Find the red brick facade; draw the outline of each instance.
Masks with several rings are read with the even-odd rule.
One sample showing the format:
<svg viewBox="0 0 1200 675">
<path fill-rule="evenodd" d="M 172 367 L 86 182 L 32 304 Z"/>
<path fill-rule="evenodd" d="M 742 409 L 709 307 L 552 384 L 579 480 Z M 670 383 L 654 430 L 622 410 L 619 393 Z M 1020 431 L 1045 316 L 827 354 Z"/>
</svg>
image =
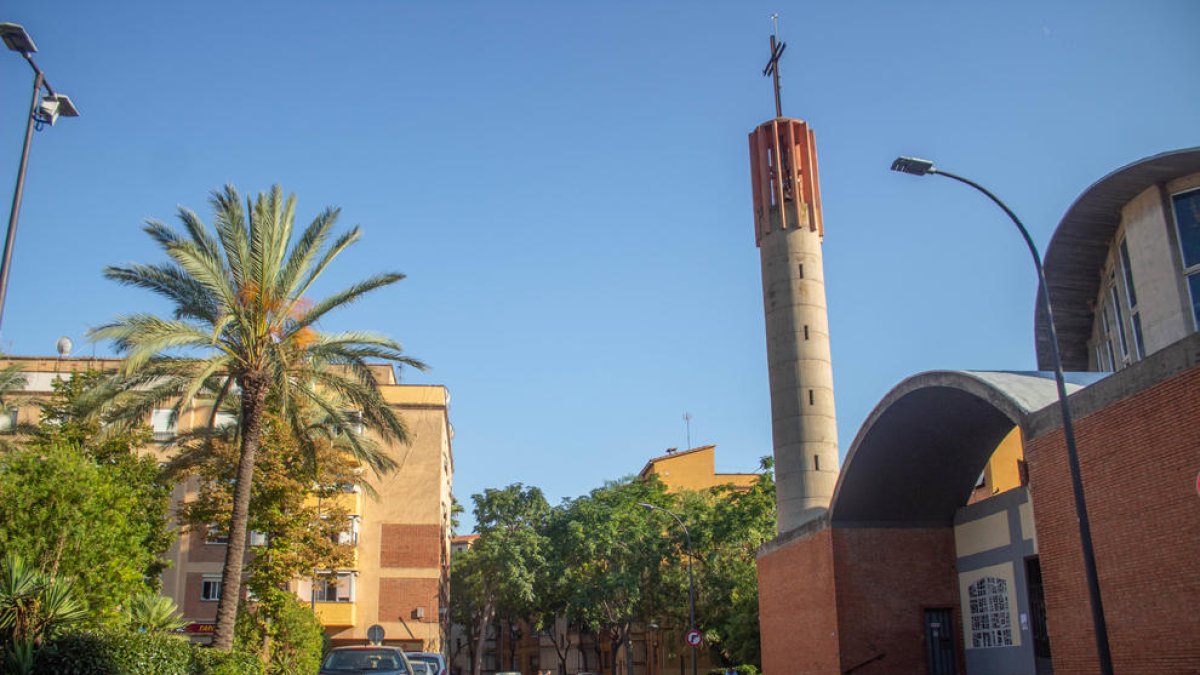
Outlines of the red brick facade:
<svg viewBox="0 0 1200 675">
<path fill-rule="evenodd" d="M 833 531 L 841 659 L 843 670 L 854 668 L 857 675 L 914 673 L 925 674 L 927 667 L 924 638 L 924 608 L 953 608 L 955 617 L 955 637 L 962 635 L 958 620 L 958 598 L 953 528 L 921 529 L 897 528 L 880 529 L 840 528 Z M 961 639 L 955 639 L 961 668 Z"/>
<path fill-rule="evenodd" d="M 799 539 L 785 543 L 760 556 L 757 561 L 759 584 L 759 612 L 763 670 L 768 675 L 778 675 L 840 672 L 837 635 L 837 622 L 831 530 L 826 528 Z"/>
<path fill-rule="evenodd" d="M 380 567 L 429 568 L 440 567 L 442 535 L 441 529 L 436 525 L 383 524 L 381 528 Z"/>
<path fill-rule="evenodd" d="M 377 620 L 381 622 L 409 622 L 434 623 L 438 621 L 439 600 L 439 579 L 384 578 L 379 580 L 379 614 Z M 422 608 L 424 616 L 417 618 L 417 608 Z"/>
<path fill-rule="evenodd" d="M 1114 666 L 1117 673 L 1200 673 L 1200 505 L 1196 484 L 1200 458 L 1200 367 L 1195 367 L 1075 421 L 1078 449 Z M 1038 537 L 1055 674 L 1097 673 L 1097 662 L 1069 473 L 1061 429 L 1027 440 L 1026 451 Z"/>
<path fill-rule="evenodd" d="M 954 611 L 956 644 L 962 669 L 957 586 L 953 532 L 951 528 L 920 529 L 904 528 L 825 528 L 771 549 L 758 559 L 763 665 L 765 675 L 834 674 L 853 668 L 860 675 L 927 672 L 924 638 L 924 609 L 929 608 L 950 608 Z"/>
</svg>

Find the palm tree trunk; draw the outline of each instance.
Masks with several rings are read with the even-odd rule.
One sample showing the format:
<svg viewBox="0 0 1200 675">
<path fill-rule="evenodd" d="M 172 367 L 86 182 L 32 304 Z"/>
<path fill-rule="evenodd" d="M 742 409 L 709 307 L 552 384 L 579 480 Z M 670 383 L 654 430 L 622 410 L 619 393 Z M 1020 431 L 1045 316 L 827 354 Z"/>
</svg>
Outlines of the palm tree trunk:
<svg viewBox="0 0 1200 675">
<path fill-rule="evenodd" d="M 259 446 L 262 427 L 262 409 L 267 393 L 268 379 L 265 373 L 252 373 L 240 377 L 242 412 L 241 446 L 234 488 L 233 507 L 229 528 L 227 549 L 222 574 L 221 594 L 217 610 L 217 621 L 214 632 L 213 647 L 223 651 L 232 651 L 238 607 L 240 602 L 242 574 L 246 550 L 250 500 L 256 456 Z"/>
</svg>

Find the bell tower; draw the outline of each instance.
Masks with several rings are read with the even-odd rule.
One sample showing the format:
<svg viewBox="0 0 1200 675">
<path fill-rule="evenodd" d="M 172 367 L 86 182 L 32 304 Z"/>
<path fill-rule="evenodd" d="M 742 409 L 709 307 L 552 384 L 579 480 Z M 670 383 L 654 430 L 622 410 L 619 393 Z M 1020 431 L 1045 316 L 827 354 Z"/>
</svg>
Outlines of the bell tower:
<svg viewBox="0 0 1200 675">
<path fill-rule="evenodd" d="M 774 76 L 776 117 L 758 126 L 749 136 L 755 239 L 760 252 L 765 320 L 777 495 L 778 533 L 785 533 L 807 520 L 806 510 L 829 507 L 838 474 L 837 436 L 828 323 L 822 256 L 823 227 L 814 133 L 805 121 L 781 116 L 778 61 L 786 46 L 771 36 L 771 58 L 763 74 Z"/>
</svg>

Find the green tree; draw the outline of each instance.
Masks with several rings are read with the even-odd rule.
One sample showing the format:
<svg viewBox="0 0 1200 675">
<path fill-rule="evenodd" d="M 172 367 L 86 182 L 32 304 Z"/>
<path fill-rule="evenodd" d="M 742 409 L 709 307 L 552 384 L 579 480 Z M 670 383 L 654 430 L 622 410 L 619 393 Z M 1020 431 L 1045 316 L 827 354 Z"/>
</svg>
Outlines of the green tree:
<svg viewBox="0 0 1200 675">
<path fill-rule="evenodd" d="M 693 515 L 692 535 L 699 560 L 697 567 L 697 585 L 705 591 L 698 598 L 698 622 L 705 627 L 706 642 L 724 665 L 751 665 L 761 668 L 756 559 L 757 549 L 776 535 L 775 487 L 771 457 L 762 459 L 760 476 L 750 490 L 719 489 L 707 495 L 695 494 L 688 498 L 685 512 Z"/>
<path fill-rule="evenodd" d="M 487 628 L 499 615 L 511 621 L 531 615 L 535 600 L 535 582 L 544 563 L 544 540 L 539 531 L 550 509 L 540 489 L 516 483 L 501 489 L 487 489 L 484 493 L 473 495 L 476 530 L 480 535 L 468 551 L 456 555 L 451 568 L 452 597 L 451 612 L 457 621 L 468 627 L 472 642 L 472 673 L 478 675 L 482 672 L 483 643 L 487 636 Z"/>
<path fill-rule="evenodd" d="M 344 432 L 354 450 L 378 472 L 393 470 L 395 461 L 384 455 L 367 455 L 350 430 L 361 421 L 387 440 L 405 441 L 408 435 L 398 415 L 381 396 L 367 359 L 423 368 L 421 363 L 404 355 L 400 344 L 384 336 L 366 332 L 320 333 L 314 326 L 330 312 L 404 278 L 399 272 L 375 275 L 314 303 L 306 299 L 309 291 L 331 262 L 361 236 L 358 227 L 332 239 L 338 209 L 327 208 L 294 240 L 295 199 L 277 187 L 244 203 L 232 185 L 212 194 L 216 235 L 191 210 L 179 209 L 183 234 L 154 219 L 144 228 L 170 259 L 165 263 L 108 267 L 104 276 L 121 283 L 154 291 L 174 305 L 171 319 L 145 313 L 128 314 L 90 332 L 93 339 L 110 339 L 123 358 L 121 382 L 107 394 L 127 419 L 142 419 L 162 401 L 173 401 L 176 414 L 191 407 L 205 392 L 229 393 L 240 400 L 239 450 L 214 647 L 228 651 L 232 646 L 240 594 L 254 472 L 268 396 L 274 397 L 280 416 L 289 422 L 301 444 L 311 438 L 300 401 L 324 413 L 332 425 Z"/>
<path fill-rule="evenodd" d="M 56 578 L 73 579 L 90 624 L 110 623 L 117 619 L 120 605 L 133 595 L 152 589 L 162 565 L 162 553 L 169 538 L 160 536 L 165 520 L 165 499 L 155 481 L 157 471 L 152 460 L 130 461 L 128 465 L 97 463 L 72 447 L 44 447 L 0 453 L 0 549 L 18 555 Z M 149 548 L 146 542 L 155 542 L 163 548 Z"/>
<path fill-rule="evenodd" d="M 576 594 L 571 602 L 588 628 L 608 636 L 615 675 L 620 649 L 625 646 L 628 667 L 632 669 L 632 651 L 628 646 L 634 625 L 670 620 L 680 626 L 686 616 L 686 572 L 671 564 L 679 544 L 665 535 L 661 517 L 640 505 L 646 503 L 670 509 L 675 507 L 674 499 L 657 479 L 643 481 L 628 478 L 610 483 L 564 505 L 566 521 L 555 532 L 564 555 L 563 577 Z"/>
</svg>

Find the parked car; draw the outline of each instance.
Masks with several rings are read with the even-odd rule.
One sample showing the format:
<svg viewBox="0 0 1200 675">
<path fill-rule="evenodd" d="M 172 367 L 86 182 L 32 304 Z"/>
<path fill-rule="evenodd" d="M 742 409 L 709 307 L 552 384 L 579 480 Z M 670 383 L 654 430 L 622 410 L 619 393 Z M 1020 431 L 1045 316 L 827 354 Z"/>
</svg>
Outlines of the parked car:
<svg viewBox="0 0 1200 675">
<path fill-rule="evenodd" d="M 418 662 L 422 662 L 428 664 L 430 668 L 430 675 L 447 675 L 448 671 L 446 660 L 443 654 L 431 652 L 406 652 L 407 659 L 414 665 Z"/>
<path fill-rule="evenodd" d="M 333 648 L 323 660 L 319 675 L 415 675 L 412 667 L 402 650 L 396 647 L 378 646 L 351 646 Z"/>
</svg>

